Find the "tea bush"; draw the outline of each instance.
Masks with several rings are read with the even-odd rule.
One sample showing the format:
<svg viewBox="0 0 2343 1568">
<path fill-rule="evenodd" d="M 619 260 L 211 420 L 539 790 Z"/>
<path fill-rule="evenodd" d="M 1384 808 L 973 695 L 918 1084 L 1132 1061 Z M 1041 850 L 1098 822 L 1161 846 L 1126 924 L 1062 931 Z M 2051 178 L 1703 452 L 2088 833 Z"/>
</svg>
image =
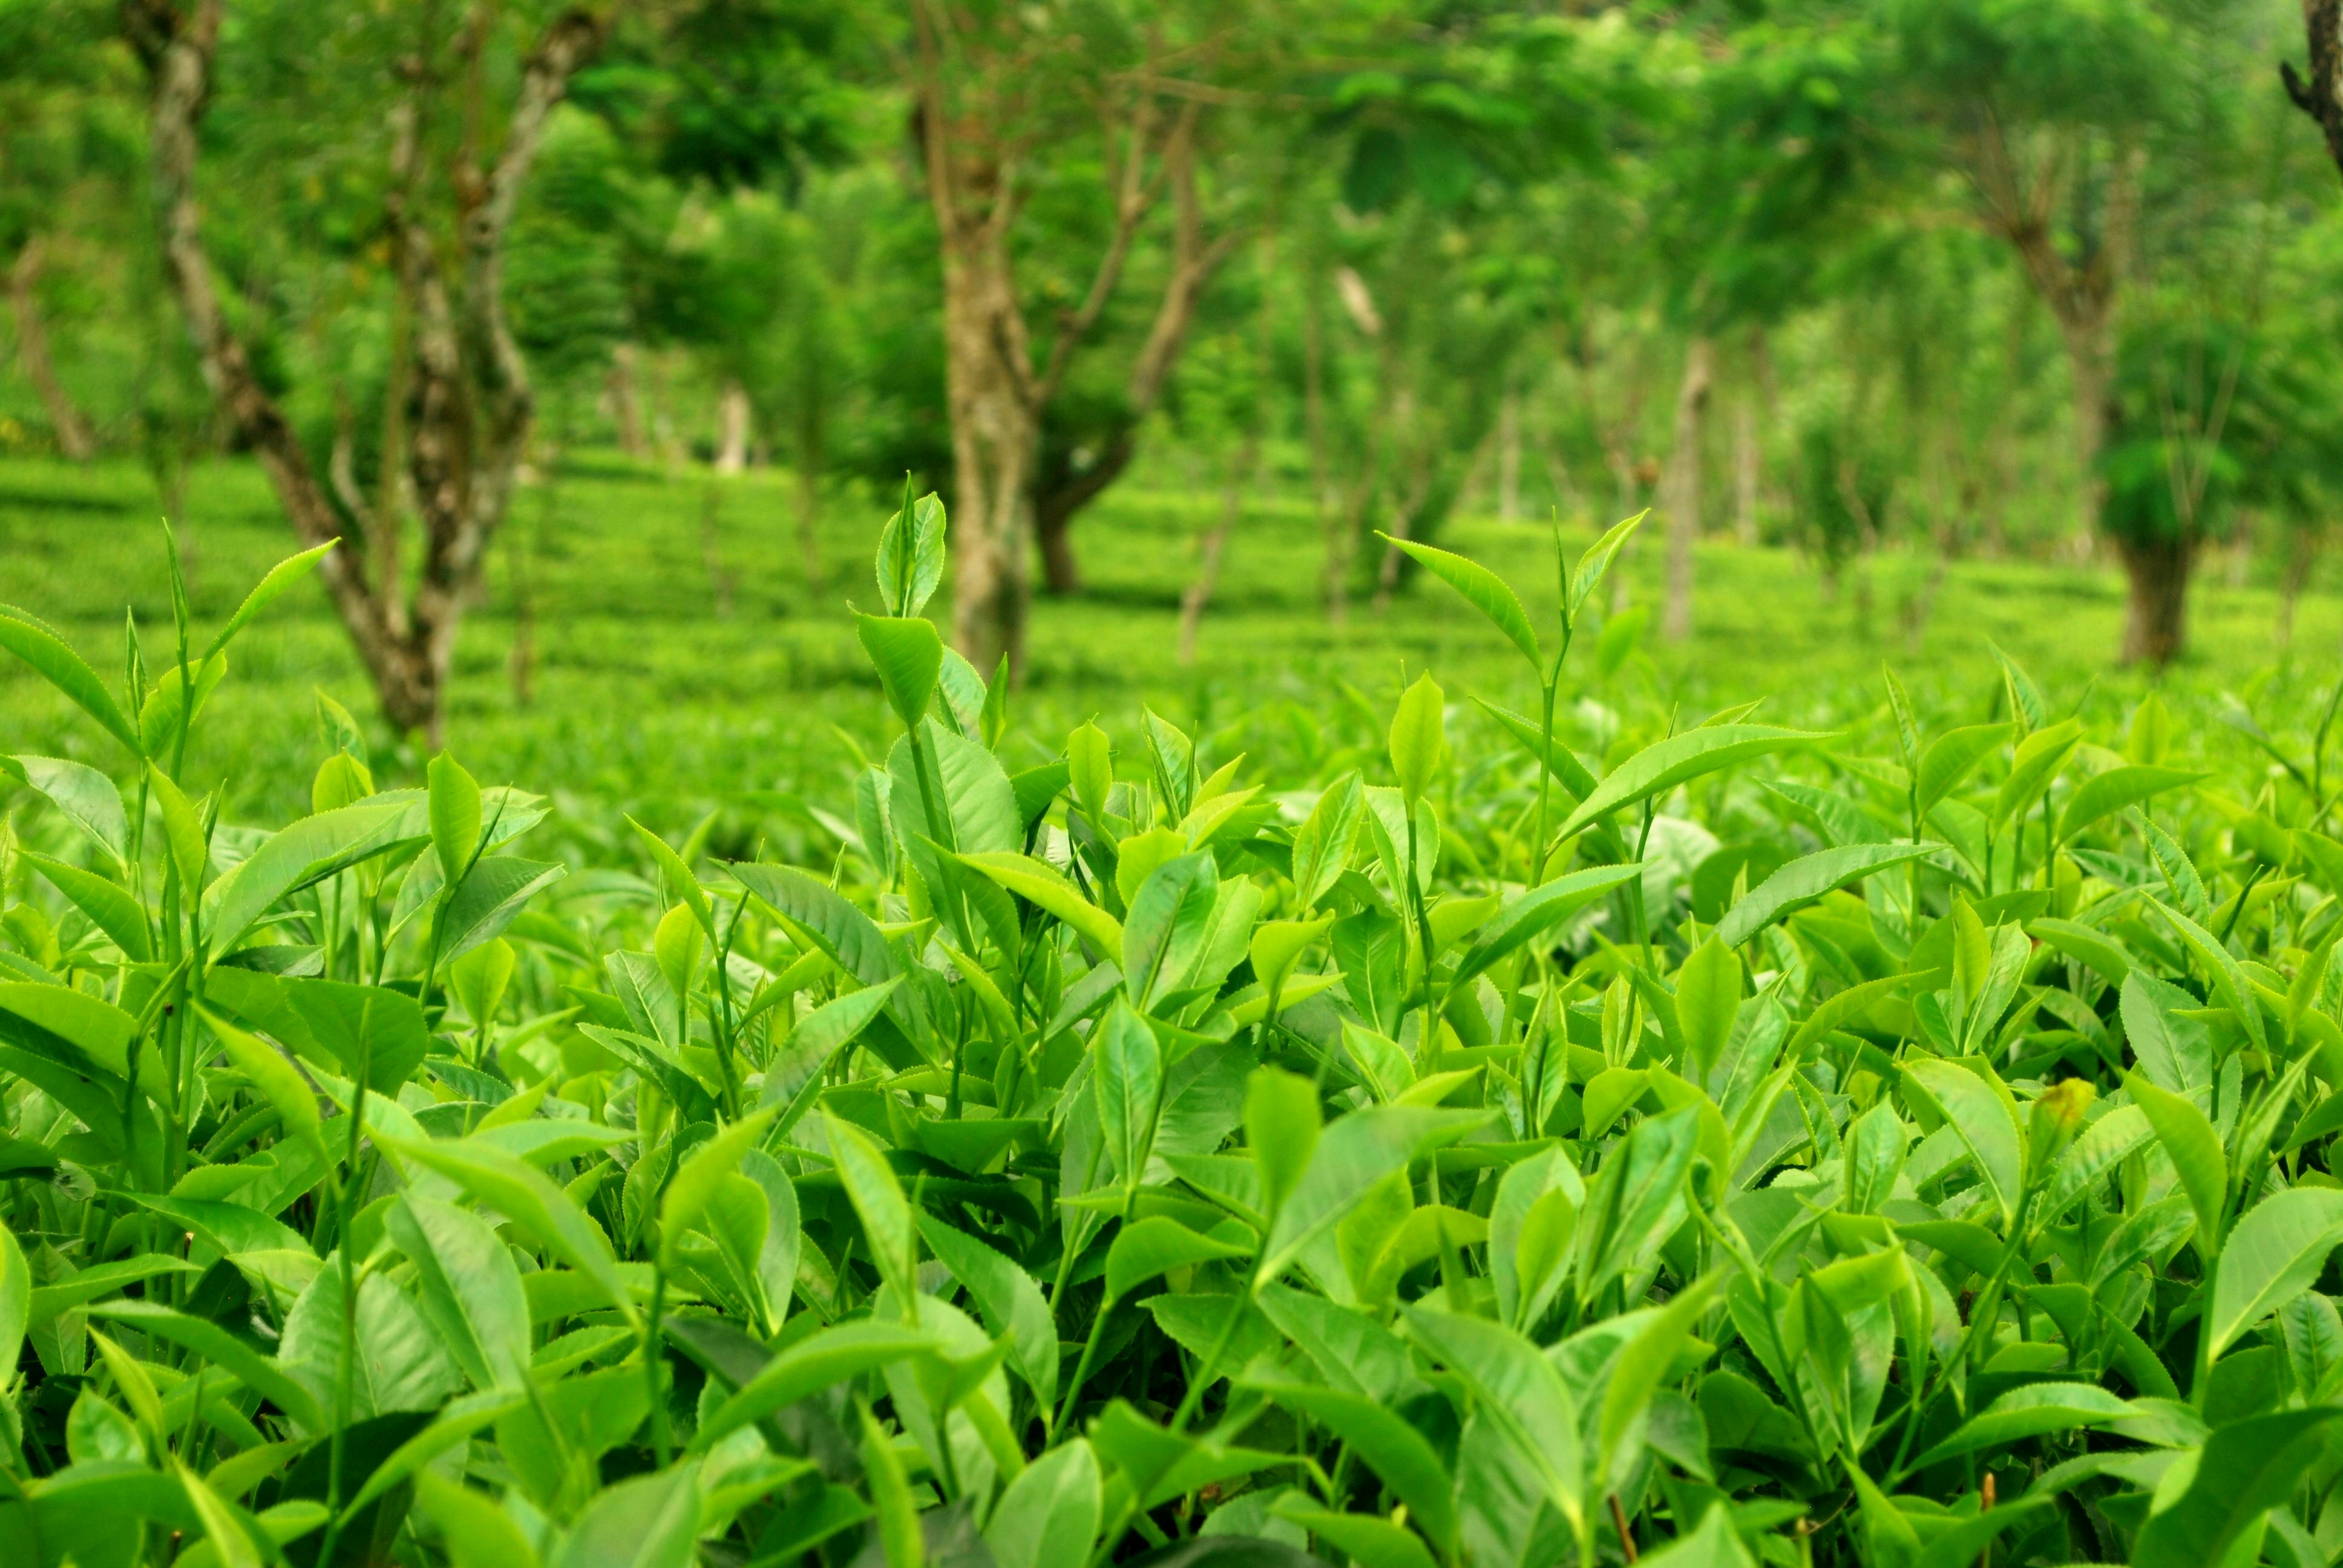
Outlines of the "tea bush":
<svg viewBox="0 0 2343 1568">
<path fill-rule="evenodd" d="M 1644 1563 L 2327 1563 L 2343 1539 L 2343 1330 L 2327 1263 L 2342 1237 L 2343 1029 L 2336 1022 L 2343 863 L 2325 769 L 2332 702 L 2298 739 L 2233 716 L 2255 764 L 2193 744 L 2150 696 L 2120 735 L 2095 735 L 2009 662 L 1992 721 L 1947 723 L 1883 677 L 1880 723 L 1837 733 L 1765 723 L 1753 707 L 1609 738 L 1591 762 L 1556 725 L 1579 693 L 1574 632 L 1632 521 L 1558 572 L 1558 624 L 1536 627 L 1509 586 L 1461 556 L 1403 546 L 1517 648 L 1541 700 L 1456 712 L 1429 676 L 1404 691 L 1376 747 L 1317 746 L 1309 769 L 1269 778 L 1157 718 L 1118 739 L 1085 723 L 1040 766 L 1004 767 L 1010 691 L 949 651 L 921 612 L 943 577 L 943 509 L 930 496 L 888 523 L 860 637 L 901 732 L 781 862 L 616 823 L 600 866 L 529 853 L 547 802 L 434 759 L 424 789 L 377 789 L 360 728 L 327 703 L 310 815 L 276 831 L 224 821 L 183 760 L 235 636 L 314 563 L 289 560 L 199 649 L 180 595 L 169 668 L 145 669 L 135 634 L 113 685 L 31 614 L 0 608 L 0 642 L 89 716 L 117 766 L 21 754 L 0 761 L 35 807 L 0 834 L 0 1563 L 50 1568 L 441 1563 L 468 1568 L 1343 1563 L 1376 1568 Z"/>
</svg>

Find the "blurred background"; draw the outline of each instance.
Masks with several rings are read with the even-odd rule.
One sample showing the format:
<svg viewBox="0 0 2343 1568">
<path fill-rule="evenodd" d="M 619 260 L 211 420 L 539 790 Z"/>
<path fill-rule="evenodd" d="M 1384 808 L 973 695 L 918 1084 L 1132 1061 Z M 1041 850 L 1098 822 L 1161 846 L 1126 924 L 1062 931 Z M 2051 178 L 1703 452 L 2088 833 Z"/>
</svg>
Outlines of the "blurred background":
<svg viewBox="0 0 2343 1568">
<path fill-rule="evenodd" d="M 0 598 L 55 625 L 103 670 L 121 668 L 126 601 L 143 638 L 166 632 L 175 550 L 199 622 L 216 623 L 272 560 L 337 538 L 329 567 L 246 639 L 211 743 L 248 804 L 305 801 L 321 690 L 365 719 L 392 759 L 445 739 L 486 779 L 679 807 L 751 791 L 830 795 L 884 723 L 845 608 L 874 603 L 869 552 L 909 482 L 950 508 L 953 568 L 937 615 L 980 670 L 1014 669 L 1020 724 L 1041 753 L 1084 717 L 1159 710 L 1307 755 L 1429 661 L 1454 692 L 1521 695 L 1506 645 L 1383 542 L 1403 536 L 1473 554 L 1551 615 L 1554 547 L 1652 509 L 1585 648 L 1579 720 L 1594 734 L 1630 703 L 1687 714 L 1762 696 L 1787 719 L 1867 711 L 1886 662 L 1933 701 L 1990 701 L 2002 649 L 2084 702 L 2167 682 L 2175 705 L 2284 695 L 2330 678 L 2343 629 L 2326 548 L 2343 480 L 2338 6 L 2278 0 L 1698 0 L 1686 5 L 1212 0 L 0 0 Z M 16 668 L 0 670 L 8 749 L 74 751 L 69 711 Z"/>
</svg>

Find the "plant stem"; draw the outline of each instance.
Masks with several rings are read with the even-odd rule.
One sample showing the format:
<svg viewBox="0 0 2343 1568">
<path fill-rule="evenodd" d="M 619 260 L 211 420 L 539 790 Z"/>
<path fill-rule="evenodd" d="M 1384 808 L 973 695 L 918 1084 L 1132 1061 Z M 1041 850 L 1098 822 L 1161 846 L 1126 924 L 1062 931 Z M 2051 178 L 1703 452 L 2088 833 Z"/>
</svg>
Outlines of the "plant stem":
<svg viewBox="0 0 2343 1568">
<path fill-rule="evenodd" d="M 1200 1406 L 1202 1396 L 1216 1377 L 1219 1361 L 1233 1338 L 1238 1324 L 1251 1308 L 1257 1286 L 1257 1277 L 1249 1271 L 1245 1287 L 1232 1306 L 1218 1335 L 1191 1380 L 1169 1427 L 1174 1434 L 1182 1432 Z"/>
<path fill-rule="evenodd" d="M 355 1347 L 357 1285 L 349 1211 L 357 1177 L 367 1084 L 370 1074 L 371 1039 L 362 1031 L 358 1071 L 352 1081 L 345 1167 L 335 1201 L 341 1292 L 342 1332 L 336 1396 L 336 1422 L 330 1436 L 327 1505 L 329 1521 L 317 1561 L 329 1565 L 340 1532 L 346 1435 L 350 1425 L 355 1396 L 356 1352 Z"/>
<path fill-rule="evenodd" d="M 651 1299 L 645 1322 L 643 1340 L 645 1375 L 655 1453 L 659 1467 L 664 1470 L 672 1461 L 672 1442 L 660 1371 L 662 1357 L 661 1330 L 665 1287 L 665 1262 L 654 1260 Z"/>
<path fill-rule="evenodd" d="M 1050 1423 L 1052 1431 L 1061 1427 L 1071 1412 L 1095 1356 L 1106 1322 L 1115 1302 L 1111 1294 L 1102 1296 L 1099 1309 L 1093 1319 L 1072 1379 L 1065 1391 L 1055 1421 Z M 1120 1222 L 1128 1227 L 1138 1194 L 1140 1171 L 1129 1173 L 1129 1184 Z M 1066 1271 L 1061 1264 L 1060 1284 L 1061 1290 Z"/>
</svg>

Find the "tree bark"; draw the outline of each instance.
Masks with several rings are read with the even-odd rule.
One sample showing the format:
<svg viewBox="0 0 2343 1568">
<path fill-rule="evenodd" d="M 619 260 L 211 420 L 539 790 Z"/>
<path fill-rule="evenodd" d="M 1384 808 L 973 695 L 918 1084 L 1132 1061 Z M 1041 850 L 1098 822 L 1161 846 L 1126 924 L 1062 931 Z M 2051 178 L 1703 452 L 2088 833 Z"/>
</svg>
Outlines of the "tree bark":
<svg viewBox="0 0 2343 1568">
<path fill-rule="evenodd" d="M 192 15 L 183 18 L 168 0 L 131 0 L 125 12 L 126 27 L 146 66 L 150 81 L 150 162 L 163 263 L 198 354 L 205 379 L 244 442 L 256 454 L 299 540 L 306 548 L 339 540 L 347 547 L 326 555 L 317 570 L 393 723 L 407 729 L 430 710 L 428 697 L 397 651 L 398 635 L 366 581 L 362 560 L 331 505 L 290 423 L 257 378 L 247 350 L 227 325 L 204 247 L 196 195 L 197 127 L 211 91 L 211 74 L 223 17 L 223 0 L 200 0 Z"/>
<path fill-rule="evenodd" d="M 2320 126 L 2332 160 L 2343 172 L 2343 0 L 2302 0 L 2309 72 L 2308 80 L 2297 73 L 2290 62 L 2281 62 L 2281 76 L 2291 101 Z"/>
<path fill-rule="evenodd" d="M 1694 548 L 1700 532 L 1701 477 L 1704 416 L 1711 389 L 1713 352 L 1709 337 L 1698 335 L 1689 345 L 1674 414 L 1674 444 L 1667 477 L 1668 547 L 1664 629 L 1668 641 L 1684 641 L 1691 636 L 1694 620 Z"/>
<path fill-rule="evenodd" d="M 992 668 L 1005 654 L 1014 679 L 1022 677 L 1029 587 L 1024 555 L 1031 524 L 1031 477 L 1039 451 L 1039 411 L 1031 397 L 1030 352 L 1006 250 L 1006 214 L 971 212 L 954 188 L 954 153 L 943 138 L 940 113 L 931 110 L 928 159 L 932 196 L 941 233 L 947 405 L 952 434 L 954 487 L 949 524 L 952 546 L 954 644 L 980 669 Z M 1001 176 L 998 168 L 980 168 L 966 176 L 995 184 Z"/>
<path fill-rule="evenodd" d="M 1378 446 L 1401 456 L 1405 487 L 1392 505 L 1389 537 L 1396 542 L 1416 538 L 1419 523 L 1430 506 L 1437 476 L 1437 456 L 1430 441 L 1423 437 L 1421 406 L 1413 386 L 1400 383 L 1398 363 L 1386 343 L 1384 380 L 1397 388 L 1386 401 L 1387 415 L 1377 432 Z M 1387 614 L 1411 558 L 1394 544 L 1387 545 L 1378 565 L 1373 609 L 1379 618 Z"/>
<path fill-rule="evenodd" d="M 2098 468 L 2109 422 L 2108 407 L 2111 385 L 2109 324 L 2103 315 L 2061 324 L 2073 383 L 2076 458 L 2082 498 L 2077 536 L 2085 544 L 2095 535 L 2107 488 Z"/>
<path fill-rule="evenodd" d="M 42 402 L 61 454 L 74 463 L 86 463 L 96 455 L 96 444 L 87 420 L 56 376 L 36 290 L 45 258 L 43 239 L 36 235 L 25 241 L 9 272 L 8 286 L 19 365 Z"/>
<path fill-rule="evenodd" d="M 744 473 L 748 464 L 750 421 L 750 408 L 747 393 L 738 381 L 727 380 L 721 389 L 719 401 L 719 437 L 713 468 L 719 476 L 732 477 Z"/>
<path fill-rule="evenodd" d="M 2127 615 L 2123 649 L 2124 661 L 2162 668 L 2185 649 L 2186 638 L 2187 595 L 2194 552 L 2184 539 L 2161 538 L 2145 540 L 2118 536 L 2116 542 L 2128 584 Z"/>
<path fill-rule="evenodd" d="M 1104 457 L 1071 484 L 1043 487 L 1035 497 L 1035 518 L 1044 591 L 1054 598 L 1079 595 L 1084 585 L 1071 531 L 1074 515 L 1127 467 L 1132 444 L 1120 439 Z"/>
</svg>

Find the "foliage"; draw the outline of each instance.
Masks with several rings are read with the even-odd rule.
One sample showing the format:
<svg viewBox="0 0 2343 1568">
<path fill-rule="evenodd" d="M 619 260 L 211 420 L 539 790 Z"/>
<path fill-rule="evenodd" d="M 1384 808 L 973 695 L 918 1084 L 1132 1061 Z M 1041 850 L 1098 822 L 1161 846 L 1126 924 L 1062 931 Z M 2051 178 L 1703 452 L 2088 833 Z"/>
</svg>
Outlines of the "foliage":
<svg viewBox="0 0 2343 1568">
<path fill-rule="evenodd" d="M 2124 346 L 2125 371 L 2104 467 L 2108 488 L 2106 525 L 2117 536 L 2222 538 L 2243 509 L 2274 514 L 2292 528 L 2318 529 L 2325 514 L 2325 479 L 2338 452 L 2338 431 L 2317 389 L 2328 375 L 2324 344 L 2311 340 L 2287 343 L 2209 324 L 2148 321 L 2136 328 Z"/>
<path fill-rule="evenodd" d="M 2179 1563 L 2324 1556 L 2339 1351 L 2328 1256 L 2343 1239 L 2343 1187 L 2326 1164 L 2343 1120 L 2328 709 L 2306 746 L 2234 719 L 2273 768 L 2186 769 L 2159 701 L 2096 736 L 2006 661 L 1998 723 L 1951 725 L 1885 677 L 1884 744 L 1765 723 L 1741 707 L 1583 759 L 1553 722 L 1577 631 L 1633 524 L 1554 567 L 1564 612 L 1550 628 L 1502 578 L 1421 544 L 1418 562 L 1494 625 L 1547 694 L 1544 716 L 1498 712 L 1506 754 L 1456 749 L 1447 695 L 1427 675 L 1400 699 L 1384 743 L 1272 779 L 1153 716 L 1116 739 L 1083 725 L 1055 759 L 1010 771 L 1008 701 L 917 618 L 943 569 L 941 507 L 929 497 L 889 524 L 863 642 L 907 727 L 840 804 L 841 857 L 799 869 L 629 829 L 602 869 L 531 858 L 546 803 L 437 757 L 421 789 L 377 789 L 358 727 L 329 707 L 310 814 L 277 831 L 232 823 L 179 760 L 234 637 L 314 563 L 288 561 L 208 640 L 179 616 L 170 668 L 110 683 L 25 611 L 0 611 L 0 641 L 110 737 L 109 768 L 19 753 L 4 766 L 43 806 L 0 840 L 0 1072 L 6 1541 L 28 1563 L 1102 1563 L 1159 1545 L 1176 1562 L 1597 1563 L 1670 1541 L 1665 1562 Z"/>
<path fill-rule="evenodd" d="M 1690 478 L 1700 526 L 1838 553 L 1895 544 L 2067 559 L 2093 531 L 2120 554 L 2153 538 L 2217 538 L 2262 556 L 2295 593 L 2315 578 L 2333 482 L 2318 386 L 2338 295 L 2330 170 L 2269 69 L 2291 36 L 2259 8 L 2209 0 L 1713 0 L 1676 9 L 1353 4 L 1013 6 L 980 0 L 890 7 L 773 0 L 608 6 L 608 36 L 570 78 L 500 264 L 517 341 L 546 407 L 530 472 L 568 478 L 571 455 L 607 445 L 677 472 L 694 455 L 789 468 L 808 538 L 830 480 L 951 482 L 970 528 L 982 520 L 963 438 L 1005 414 L 950 410 L 942 293 L 959 267 L 934 212 L 918 18 L 926 17 L 971 202 L 1002 196 L 1001 319 L 961 344 L 1027 343 L 1035 418 L 1009 476 L 1059 598 L 1112 592 L 1121 534 L 1068 523 L 1113 486 L 1188 486 L 1219 438 L 1180 413 L 1223 372 L 1182 347 L 1242 340 L 1261 367 L 1259 487 L 1316 512 L 1325 610 L 1412 581 L 1374 532 L 1432 540 L 1476 510 L 1595 524 Z M 222 297 L 351 538 L 397 535 L 434 487 L 388 483 L 417 409 L 387 219 L 392 130 L 417 113 L 431 175 L 408 197 L 441 250 L 455 243 L 468 181 L 445 172 L 498 140 L 507 109 L 464 110 L 462 82 L 501 94 L 554 5 L 497 6 L 467 24 L 409 0 L 348 16 L 279 0 L 229 0 L 202 149 L 201 208 Z M 149 199 L 152 105 L 126 40 L 186 1 L 0 0 L 0 266 L 11 270 L 11 368 L 0 380 L 0 450 L 143 452 L 176 520 L 191 465 L 221 449 L 220 422 L 170 303 Z M 2172 436 L 2167 407 L 2208 420 L 2236 346 L 2240 397 L 2218 433 Z M 1237 528 L 1223 601 L 1260 588 Z M 2164 609 L 2179 646 L 2189 551 Z"/>
</svg>

